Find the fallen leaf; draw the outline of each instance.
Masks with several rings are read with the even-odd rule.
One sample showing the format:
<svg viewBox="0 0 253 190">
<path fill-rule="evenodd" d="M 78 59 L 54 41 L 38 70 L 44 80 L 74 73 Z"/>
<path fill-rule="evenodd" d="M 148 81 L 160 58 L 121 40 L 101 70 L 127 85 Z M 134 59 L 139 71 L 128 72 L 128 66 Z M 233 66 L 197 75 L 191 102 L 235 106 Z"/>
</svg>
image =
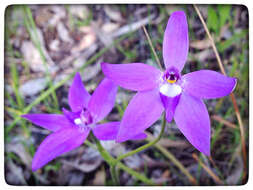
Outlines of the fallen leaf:
<svg viewBox="0 0 253 190">
<path fill-rule="evenodd" d="M 105 6 L 104 9 L 106 14 L 111 20 L 119 22 L 123 22 L 124 20 L 120 12 L 121 11 L 118 11 L 112 8 L 112 6 Z"/>
<path fill-rule="evenodd" d="M 14 163 L 12 163 L 14 162 L 10 160 L 7 162 L 7 166 L 10 171 L 7 173 L 6 178 L 7 183 L 9 183 L 11 185 L 27 185 L 27 183 L 23 175 L 23 171 L 21 167 L 19 167 Z"/>
<path fill-rule="evenodd" d="M 47 79 L 45 78 L 36 78 L 38 79 L 33 79 L 28 81 L 21 85 L 19 89 L 20 93 L 24 96 L 31 96 L 35 95 L 41 91 L 46 88 L 47 84 Z"/>
<path fill-rule="evenodd" d="M 206 49 L 210 47 L 211 47 L 211 43 L 209 39 L 207 38 L 208 39 L 201 40 L 197 40 L 190 42 L 190 47 L 197 49 L 204 50 L 202 49 Z"/>
<path fill-rule="evenodd" d="M 87 19 L 89 15 L 89 10 L 86 5 L 70 5 L 69 8 L 70 13 L 75 16 L 79 18 L 80 19 Z"/>
<path fill-rule="evenodd" d="M 59 22 L 57 25 L 57 31 L 60 39 L 65 42 L 72 43 L 73 41 L 69 34 L 69 32 L 65 26 L 62 22 Z"/>
<path fill-rule="evenodd" d="M 103 32 L 108 33 L 114 32 L 115 30 L 119 28 L 120 25 L 117 23 L 110 22 L 103 24 L 102 29 Z"/>
<path fill-rule="evenodd" d="M 19 157 L 25 165 L 29 168 L 31 167 L 32 157 L 30 155 L 25 149 L 24 145 L 20 143 L 16 144 L 18 143 L 13 144 L 15 143 L 10 143 L 5 146 L 7 147 L 5 147 L 7 152 L 12 152 L 18 155 Z"/>
<path fill-rule="evenodd" d="M 104 167 L 103 166 L 101 170 L 100 168 L 100 170 L 96 172 L 95 177 L 93 181 L 93 185 L 98 186 L 100 186 L 105 185 L 106 175 Z"/>
<path fill-rule="evenodd" d="M 84 34 L 80 42 L 72 48 L 71 52 L 74 53 L 80 52 L 81 51 L 91 46 L 95 43 L 96 39 L 96 34 L 92 29 L 91 27 L 83 26 L 85 27 L 81 27 L 80 30 Z"/>
</svg>

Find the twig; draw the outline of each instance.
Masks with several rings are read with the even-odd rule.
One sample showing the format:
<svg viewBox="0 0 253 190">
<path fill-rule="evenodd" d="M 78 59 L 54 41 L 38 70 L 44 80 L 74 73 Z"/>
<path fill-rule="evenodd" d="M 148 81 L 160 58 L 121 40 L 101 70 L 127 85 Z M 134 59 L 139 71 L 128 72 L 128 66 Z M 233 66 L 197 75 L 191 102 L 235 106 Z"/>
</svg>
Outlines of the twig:
<svg viewBox="0 0 253 190">
<path fill-rule="evenodd" d="M 128 25 L 123 26 L 117 30 L 118 31 L 113 32 L 111 36 L 114 38 L 118 37 L 127 33 L 136 31 L 137 30 L 143 26 L 146 25 L 155 18 L 155 14 L 151 14 L 151 15 L 141 20 L 131 24 L 126 24 Z"/>
<path fill-rule="evenodd" d="M 193 152 L 192 156 L 198 163 L 199 161 L 199 163 L 203 168 L 213 179 L 216 183 L 220 185 L 224 185 L 223 181 L 221 180 L 220 179 L 214 172 L 213 174 L 213 171 L 209 168 L 200 160 L 199 160 L 198 156 L 194 153 Z"/>
<path fill-rule="evenodd" d="M 241 140 L 242 150 L 244 165 L 243 181 L 247 180 L 246 179 L 247 173 L 247 154 L 245 141 L 245 137 L 244 128 L 240 114 L 237 103 L 236 104 L 236 99 L 233 93 L 233 91 L 230 95 L 235 111 L 236 116 L 239 124 Z M 226 73 L 221 60 L 218 52 L 213 39 L 202 16 L 197 6 L 195 5 L 193 5 L 193 6 L 197 13 L 200 19 L 207 34 L 211 42 L 212 47 L 215 53 L 221 72 L 225 75 L 226 75 Z"/>
<path fill-rule="evenodd" d="M 155 56 L 156 61 L 160 67 L 162 69 L 163 69 L 162 65 L 156 53 L 152 44 L 152 42 L 148 33 L 145 27 L 146 26 L 142 26 L 143 29 L 148 41 L 151 48 Z"/>
<path fill-rule="evenodd" d="M 219 65 L 221 71 L 225 76 L 226 74 L 224 68 L 222 64 L 222 62 L 219 55 L 213 39 L 210 33 L 204 20 L 199 10 L 196 5 L 193 5 L 200 19 L 207 34 L 211 43 L 211 45 L 213 49 Z"/>
<path fill-rule="evenodd" d="M 238 127 L 234 124 L 228 121 L 217 115 L 213 115 L 212 117 L 211 115 L 211 118 L 223 124 L 228 127 L 235 129 L 238 129 Z"/>
</svg>

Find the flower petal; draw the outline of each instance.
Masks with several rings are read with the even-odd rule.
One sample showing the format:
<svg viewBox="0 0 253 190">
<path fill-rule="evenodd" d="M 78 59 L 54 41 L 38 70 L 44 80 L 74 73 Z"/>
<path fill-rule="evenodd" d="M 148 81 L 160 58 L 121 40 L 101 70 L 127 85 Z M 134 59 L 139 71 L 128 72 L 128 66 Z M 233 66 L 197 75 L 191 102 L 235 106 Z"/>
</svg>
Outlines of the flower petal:
<svg viewBox="0 0 253 190">
<path fill-rule="evenodd" d="M 185 13 L 182 11 L 177 11 L 172 13 L 168 21 L 168 23 L 164 34 L 163 45 L 163 57 L 165 64 L 166 68 L 173 67 L 177 68 L 180 73 L 182 70 L 187 59 L 189 46 L 188 33 L 188 28 L 187 19 Z"/>
<path fill-rule="evenodd" d="M 92 95 L 92 96 L 88 104 L 88 109 L 91 113 L 94 118 L 95 121 L 97 122 L 103 119 L 109 114 L 112 109 L 114 105 L 117 91 L 118 87 L 110 80 L 106 78 L 99 84 L 99 85 Z"/>
<path fill-rule="evenodd" d="M 182 93 L 178 104 L 175 111 L 174 118 L 176 123 L 180 130 L 192 145 L 196 148 L 201 152 L 208 156 L 210 155 L 210 121 L 207 109 L 203 101 L 195 97 L 193 97 L 185 93 Z"/>
<path fill-rule="evenodd" d="M 82 82 L 81 77 L 79 73 L 76 73 L 75 77 L 74 78 L 73 82 L 69 90 L 68 98 L 69 104 L 71 108 L 72 111 L 75 112 L 79 111 L 84 108 L 87 108 L 88 103 L 91 96 L 90 95 L 86 90 L 83 83 Z"/>
<path fill-rule="evenodd" d="M 207 98 L 205 99 L 213 98 L 217 98 L 225 96 L 229 94 L 233 91 L 235 87 L 237 82 L 237 78 L 228 77 L 217 72 L 210 70 L 201 70 L 199 71 L 193 72 L 186 74 L 182 76 L 183 84 L 182 84 L 184 91 L 191 95 L 196 97 L 199 98 Z"/>
<path fill-rule="evenodd" d="M 143 132 L 144 133 L 140 133 L 132 137 L 130 140 L 142 140 L 146 138 L 147 138 L 147 134 Z"/>
<path fill-rule="evenodd" d="M 86 131 L 81 131 L 77 128 L 66 128 L 68 129 L 63 129 L 51 134 L 51 135 L 47 136 L 42 143 L 41 143 L 36 152 L 32 162 L 32 170 L 35 171 L 43 166 L 58 156 L 62 154 L 72 150 L 80 146 L 84 141 L 87 137 L 89 133 L 89 129 L 84 130 Z"/>
<path fill-rule="evenodd" d="M 92 129 L 95 136 L 100 140 L 115 140 L 119 130 L 120 124 L 120 122 L 108 122 L 110 123 L 99 124 L 97 125 Z M 141 140 L 146 138 L 148 136 L 144 133 L 141 133 L 131 138 L 130 140 Z"/>
<path fill-rule="evenodd" d="M 69 121 L 73 123 L 73 122 L 75 119 L 80 117 L 80 115 L 81 111 L 76 112 L 72 112 L 64 108 L 62 108 L 62 111 L 64 115 Z"/>
<path fill-rule="evenodd" d="M 58 114 L 25 114 L 21 116 L 26 119 L 39 126 L 54 132 L 65 128 L 70 127 L 73 125 L 69 121 L 64 115 Z"/>
<path fill-rule="evenodd" d="M 170 97 L 166 96 L 161 93 L 160 92 L 160 96 L 164 106 L 166 113 L 166 120 L 169 122 L 171 122 L 174 116 L 175 110 L 180 98 L 180 95 L 178 95 L 174 97 Z"/>
<path fill-rule="evenodd" d="M 116 142 L 122 142 L 128 140 L 137 135 L 141 133 L 147 128 L 153 124 L 161 115 L 164 109 L 162 103 L 160 99 L 159 92 L 156 88 L 155 90 L 142 92 L 138 92 L 131 100 L 129 104 L 124 113 L 120 127 L 119 132 L 117 136 Z"/>
<path fill-rule="evenodd" d="M 115 64 L 101 63 L 102 70 L 106 77 L 112 80 L 118 85 L 124 88 L 137 91 L 150 90 L 154 88 L 159 85 L 160 79 L 162 74 L 159 70 L 149 65 L 144 64 L 142 63 L 120 64 Z"/>
<path fill-rule="evenodd" d="M 95 126 L 92 130 L 94 134 L 98 139 L 103 140 L 115 140 L 117 135 L 120 124 L 120 122 L 108 122 L 110 123 L 99 124 Z"/>
</svg>

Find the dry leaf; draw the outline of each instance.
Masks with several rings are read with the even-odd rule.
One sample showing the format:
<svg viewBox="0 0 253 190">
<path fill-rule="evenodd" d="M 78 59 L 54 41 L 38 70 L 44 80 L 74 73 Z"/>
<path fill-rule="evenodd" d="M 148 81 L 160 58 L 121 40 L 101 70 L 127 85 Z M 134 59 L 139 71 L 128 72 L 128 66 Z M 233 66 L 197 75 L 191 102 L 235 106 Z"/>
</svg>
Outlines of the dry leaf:
<svg viewBox="0 0 253 190">
<path fill-rule="evenodd" d="M 211 48 L 211 43 L 209 39 L 208 38 L 203 40 L 198 40 L 190 42 L 190 47 L 197 49 L 201 49 L 200 50 L 209 48 L 210 46 Z"/>
<path fill-rule="evenodd" d="M 93 185 L 97 186 L 101 186 L 105 184 L 106 176 L 105 170 L 102 166 L 102 169 L 96 172 L 95 177 L 93 181 Z"/>
<path fill-rule="evenodd" d="M 114 9 L 110 6 L 105 6 L 105 7 L 104 9 L 106 14 L 111 20 L 119 22 L 123 22 L 124 20 L 120 12 Z"/>
<path fill-rule="evenodd" d="M 115 30 L 119 28 L 120 25 L 117 23 L 110 22 L 108 23 L 103 24 L 102 29 L 103 32 L 108 33 L 114 32 Z"/>
</svg>

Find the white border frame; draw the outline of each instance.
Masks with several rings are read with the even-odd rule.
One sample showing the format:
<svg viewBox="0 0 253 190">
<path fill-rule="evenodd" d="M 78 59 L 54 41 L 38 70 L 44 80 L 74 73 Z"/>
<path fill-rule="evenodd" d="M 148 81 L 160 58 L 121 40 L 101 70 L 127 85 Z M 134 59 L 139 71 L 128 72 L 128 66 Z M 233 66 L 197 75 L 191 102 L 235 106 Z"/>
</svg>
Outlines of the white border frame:
<svg viewBox="0 0 253 190">
<path fill-rule="evenodd" d="M 94 0 L 90 3 L 90 1 L 86 0 L 57 0 L 53 1 L 47 0 L 24 0 L 21 2 L 10 0 L 1 0 L 0 5 L 0 11 L 1 15 L 0 20 L 1 33 L 0 38 L 0 55 L 2 66 L 0 70 L 0 78 L 4 79 L 4 22 L 5 10 L 9 5 L 20 4 L 141 4 L 141 3 L 148 4 L 231 4 L 244 5 L 248 8 L 249 16 L 249 64 L 252 65 L 252 60 L 253 50 L 251 46 L 253 42 L 251 35 L 253 24 L 252 16 L 253 12 L 253 6 L 251 0 L 232 0 L 228 1 L 220 0 L 193 0 L 189 1 L 185 0 L 172 0 L 168 1 L 164 0 L 128 0 L 124 1 L 110 0 Z M 12 189 L 31 190 L 35 188 L 39 190 L 47 188 L 51 190 L 54 189 L 60 189 L 64 190 L 69 189 L 73 190 L 94 189 L 117 189 L 118 187 L 94 186 L 16 186 L 8 185 L 5 180 L 4 171 L 4 87 L 4 81 L 2 80 L 0 83 L 2 87 L 0 93 L 0 98 L 2 101 L 2 108 L 0 111 L 0 120 L 3 125 L 2 129 L 0 131 L 0 168 L 0 189 Z M 249 149 L 249 176 L 248 181 L 245 185 L 237 186 L 164 186 L 155 186 L 127 187 L 121 186 L 119 188 L 130 189 L 150 189 L 154 190 L 167 189 L 180 189 L 190 187 L 197 189 L 214 189 L 218 188 L 234 190 L 235 189 L 253 189 L 253 181 L 252 176 L 253 166 L 251 162 L 250 158 L 252 158 L 252 150 Z M 252 87 L 251 78 L 249 78 L 249 94 L 252 95 Z M 249 117 L 252 118 L 252 104 L 250 100 L 249 113 Z M 249 134 L 253 133 L 252 132 L 250 118 L 249 121 Z M 253 140 L 249 139 L 249 147 L 253 147 L 252 141 Z M 250 66 L 249 71 L 249 76 L 252 76 L 252 70 Z"/>
</svg>

